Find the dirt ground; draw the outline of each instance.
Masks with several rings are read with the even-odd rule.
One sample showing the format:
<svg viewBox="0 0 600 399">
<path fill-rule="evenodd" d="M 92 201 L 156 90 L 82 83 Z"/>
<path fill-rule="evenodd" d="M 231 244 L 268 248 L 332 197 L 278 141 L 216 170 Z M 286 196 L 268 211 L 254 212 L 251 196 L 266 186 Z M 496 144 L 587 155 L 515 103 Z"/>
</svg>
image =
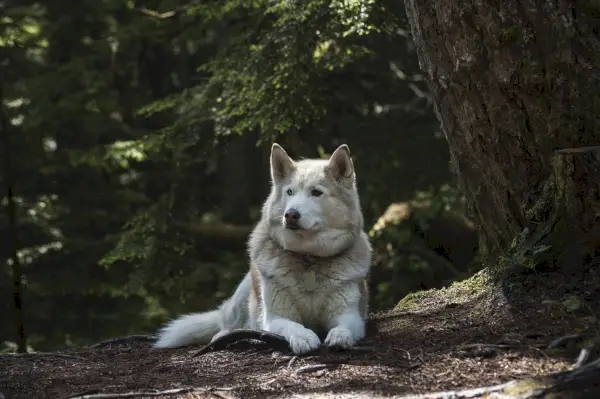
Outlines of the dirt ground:
<svg viewBox="0 0 600 399">
<path fill-rule="evenodd" d="M 579 352 L 577 347 L 548 349 L 549 343 L 562 336 L 583 331 L 597 331 L 600 306 L 600 265 L 594 265 L 577 275 L 549 274 L 532 274 L 516 283 L 514 278 L 491 289 L 481 290 L 471 286 L 438 291 L 415 298 L 406 308 L 371 317 L 368 336 L 356 351 L 324 352 L 300 358 L 271 349 L 260 343 L 240 342 L 225 349 L 191 357 L 200 348 L 192 347 L 170 350 L 153 350 L 148 342 L 129 341 L 100 348 L 83 348 L 59 353 L 0 356 L 0 399 L 132 397 L 195 398 L 365 398 L 392 397 L 487 386 L 532 376 L 567 370 L 573 366 Z"/>
</svg>

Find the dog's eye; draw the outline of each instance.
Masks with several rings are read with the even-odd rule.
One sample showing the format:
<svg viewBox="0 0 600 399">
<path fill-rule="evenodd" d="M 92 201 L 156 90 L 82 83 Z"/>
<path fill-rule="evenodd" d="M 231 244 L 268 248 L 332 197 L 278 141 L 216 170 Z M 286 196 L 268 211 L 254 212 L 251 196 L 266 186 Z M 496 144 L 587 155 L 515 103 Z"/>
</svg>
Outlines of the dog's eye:
<svg viewBox="0 0 600 399">
<path fill-rule="evenodd" d="M 287 189 L 286 194 L 291 196 L 293 194 L 293 190 L 291 189 Z"/>
<path fill-rule="evenodd" d="M 324 193 L 320 190 L 318 189 L 314 189 L 311 191 L 311 195 L 317 197 L 321 196 Z"/>
</svg>

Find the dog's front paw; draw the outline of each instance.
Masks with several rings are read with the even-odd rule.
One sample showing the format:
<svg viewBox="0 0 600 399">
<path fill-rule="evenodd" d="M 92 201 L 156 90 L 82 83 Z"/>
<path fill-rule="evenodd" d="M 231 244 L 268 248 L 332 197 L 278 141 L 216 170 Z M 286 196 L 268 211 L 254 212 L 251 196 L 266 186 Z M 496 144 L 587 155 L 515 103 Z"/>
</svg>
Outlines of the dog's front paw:
<svg viewBox="0 0 600 399">
<path fill-rule="evenodd" d="M 320 338 L 312 330 L 305 328 L 301 328 L 289 333 L 288 341 L 292 352 L 296 355 L 302 355 L 313 351 L 319 348 L 321 344 Z"/>
<path fill-rule="evenodd" d="M 325 345 L 332 347 L 336 347 L 346 349 L 353 346 L 356 341 L 351 332 L 347 328 L 338 326 L 331 329 L 328 334 L 325 340 Z"/>
</svg>

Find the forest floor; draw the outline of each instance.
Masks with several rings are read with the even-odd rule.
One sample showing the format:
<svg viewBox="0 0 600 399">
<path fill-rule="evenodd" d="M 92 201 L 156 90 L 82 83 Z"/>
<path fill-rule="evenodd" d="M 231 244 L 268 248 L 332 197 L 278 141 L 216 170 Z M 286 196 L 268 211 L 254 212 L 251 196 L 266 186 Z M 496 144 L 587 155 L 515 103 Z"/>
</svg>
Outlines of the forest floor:
<svg viewBox="0 0 600 399">
<path fill-rule="evenodd" d="M 479 285 L 484 280 L 484 273 L 466 283 L 458 283 L 449 288 L 412 296 L 397 310 L 371 316 L 368 336 L 356 351 L 326 351 L 303 357 L 294 357 L 287 353 L 271 349 L 262 343 L 240 342 L 224 349 L 193 357 L 198 347 L 164 350 L 151 349 L 150 343 L 132 340 L 93 348 L 83 348 L 54 353 L 0 356 L 0 398 L 10 399 L 59 398 L 272 398 L 365 398 L 394 397 L 488 386 L 573 369 L 581 347 L 581 342 L 565 340 L 549 345 L 558 338 L 584 331 L 597 332 L 600 312 L 600 264 L 596 264 L 576 275 L 557 272 L 516 277 L 494 287 L 482 289 Z M 462 397 L 448 395 L 422 396 L 422 398 Z"/>
</svg>

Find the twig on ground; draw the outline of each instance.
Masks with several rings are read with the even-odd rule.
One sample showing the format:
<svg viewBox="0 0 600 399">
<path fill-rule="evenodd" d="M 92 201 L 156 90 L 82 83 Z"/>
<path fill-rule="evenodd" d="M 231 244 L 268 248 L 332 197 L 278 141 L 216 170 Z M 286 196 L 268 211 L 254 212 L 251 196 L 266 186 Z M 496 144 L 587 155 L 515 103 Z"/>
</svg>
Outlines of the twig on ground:
<svg viewBox="0 0 600 399">
<path fill-rule="evenodd" d="M 543 355 L 543 356 L 548 357 L 546 353 L 539 348 L 546 348 L 547 344 L 528 345 L 518 342 L 516 342 L 512 344 L 501 344 L 479 343 L 465 344 L 458 346 L 458 349 L 467 350 L 471 350 L 474 352 L 468 352 L 474 355 L 482 355 L 488 354 L 495 350 L 499 351 L 503 349 L 528 349 L 536 351 Z M 451 351 L 455 349 L 453 348 L 448 350 Z M 482 353 L 477 352 L 481 351 Z"/>
<path fill-rule="evenodd" d="M 407 354 L 407 360 L 410 362 L 408 363 L 412 362 L 411 357 L 411 355 L 409 351 L 401 348 L 398 348 L 403 351 Z"/>
<path fill-rule="evenodd" d="M 296 368 L 295 374 L 302 374 L 314 372 L 326 369 L 333 369 L 338 367 L 342 364 L 338 363 L 326 363 L 328 364 L 323 364 L 309 365 L 301 367 L 297 369 Z"/>
<path fill-rule="evenodd" d="M 455 399 L 464 398 L 479 398 L 486 394 L 500 392 L 516 383 L 516 381 L 510 381 L 510 382 L 503 384 L 487 387 L 478 388 L 459 391 L 450 391 L 431 393 L 415 395 L 411 395 L 403 397 L 402 399 L 438 399 L 457 398 Z"/>
<path fill-rule="evenodd" d="M 482 349 L 486 348 L 495 349 L 500 349 L 513 348 L 521 346 L 522 345 L 504 344 L 500 344 L 478 343 L 470 343 L 472 344 L 467 344 L 459 345 L 460 350 L 461 349 Z"/>
<path fill-rule="evenodd" d="M 215 390 L 210 390 L 205 392 L 208 393 L 211 395 L 221 399 L 232 399 L 232 397 L 228 395 L 221 394 L 221 393 Z"/>
<path fill-rule="evenodd" d="M 579 368 L 583 366 L 590 361 L 594 361 L 598 360 L 600 353 L 599 349 L 600 349 L 596 343 L 591 343 L 582 348 L 574 366 L 575 368 Z"/>
<path fill-rule="evenodd" d="M 290 351 L 289 345 L 283 336 L 259 330 L 253 330 L 239 329 L 237 330 L 233 330 L 227 334 L 222 336 L 205 346 L 191 356 L 194 357 L 199 356 L 209 352 L 225 349 L 230 345 L 238 341 L 245 340 L 256 340 L 264 342 L 272 348 L 279 350 Z"/>
<path fill-rule="evenodd" d="M 287 368 L 289 368 L 295 363 L 298 358 L 298 356 L 293 356 L 289 361 L 287 365 Z"/>
<path fill-rule="evenodd" d="M 589 358 L 590 354 L 590 349 L 586 347 L 581 350 L 579 354 L 574 367 L 576 368 L 580 368 Z"/>
<path fill-rule="evenodd" d="M 49 352 L 28 352 L 26 353 L 15 353 L 1 354 L 0 357 L 52 357 L 68 359 L 88 360 L 83 357 L 78 356 L 59 353 Z"/>
<path fill-rule="evenodd" d="M 88 347 L 93 349 L 102 347 L 114 344 L 119 344 L 127 342 L 155 342 L 157 337 L 150 335 L 129 335 L 131 336 L 118 337 L 99 342 Z"/>
<path fill-rule="evenodd" d="M 147 397 L 153 397 L 193 393 L 195 392 L 200 393 L 208 393 L 215 394 L 215 391 L 226 391 L 233 390 L 233 388 L 211 388 L 207 389 L 188 387 L 186 388 L 180 388 L 161 391 L 134 391 L 122 393 L 108 393 L 86 394 L 74 396 L 70 396 L 66 399 L 117 399 L 124 398 Z"/>
<path fill-rule="evenodd" d="M 128 398 L 141 397 L 145 396 L 154 397 L 166 395 L 170 395 L 181 394 L 189 393 L 197 389 L 194 388 L 180 388 L 178 389 L 174 389 L 162 391 L 143 391 L 120 393 L 109 393 L 87 394 L 82 395 L 78 396 L 72 396 L 67 399 L 107 399 Z"/>
<path fill-rule="evenodd" d="M 560 149 L 555 151 L 556 155 L 557 154 L 580 153 L 600 150 L 600 146 L 587 146 L 583 147 L 579 147 L 569 148 Z"/>
</svg>

